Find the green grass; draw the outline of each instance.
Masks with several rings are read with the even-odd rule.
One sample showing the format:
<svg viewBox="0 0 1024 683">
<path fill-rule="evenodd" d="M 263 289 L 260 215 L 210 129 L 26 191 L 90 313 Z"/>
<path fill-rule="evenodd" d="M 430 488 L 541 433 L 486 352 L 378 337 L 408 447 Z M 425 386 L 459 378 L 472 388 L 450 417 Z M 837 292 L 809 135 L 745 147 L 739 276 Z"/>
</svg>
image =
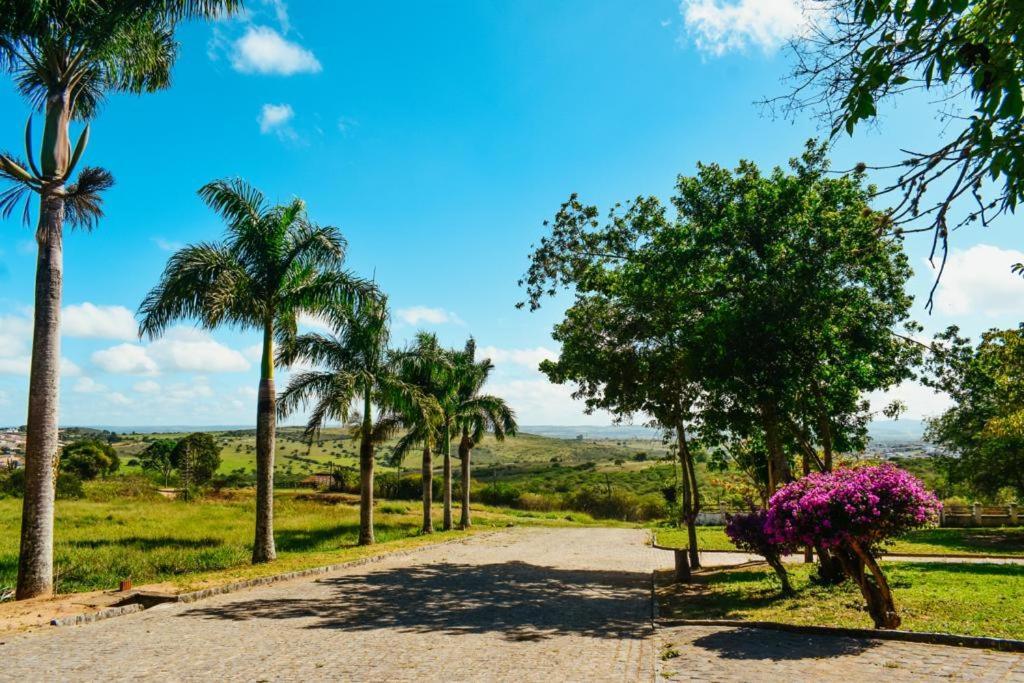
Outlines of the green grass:
<svg viewBox="0 0 1024 683">
<path fill-rule="evenodd" d="M 356 547 L 358 531 L 358 508 L 352 496 L 337 504 L 326 504 L 302 492 L 284 491 L 276 496 L 275 531 L 279 560 L 271 565 L 249 566 L 255 512 L 251 491 L 235 491 L 230 498 L 184 502 L 149 496 L 125 499 L 108 496 L 103 482 L 93 482 L 86 491 L 97 499 L 57 501 L 55 563 L 59 593 L 115 588 L 121 579 L 130 577 L 136 585 L 169 581 L 182 588 L 206 582 L 269 574 L 339 562 L 377 552 L 381 549 Z M 419 536 L 420 506 L 406 501 L 379 501 L 375 514 L 377 542 L 395 548 L 447 537 L 454 533 Z M 21 500 L 4 499 L 0 501 L 0 588 L 13 586 L 16 576 Z M 482 507 L 474 515 L 475 527 L 504 527 L 512 524 L 555 525 L 593 524 L 593 519 L 578 513 L 534 513 L 505 511 Z"/>
<path fill-rule="evenodd" d="M 903 621 L 901 628 L 908 630 L 1023 639 L 1024 632 L 1024 566 L 1001 564 L 884 563 L 883 567 L 892 588 L 896 604 Z M 788 598 L 780 596 L 778 582 L 771 570 L 763 566 L 710 571 L 697 575 L 695 583 L 687 585 L 671 585 L 659 589 L 660 613 L 663 618 L 730 619 L 779 622 L 791 624 L 871 628 L 873 623 L 862 607 L 863 601 L 859 591 L 851 581 L 832 587 L 819 586 L 810 581 L 811 565 L 797 565 L 789 569 L 796 596 Z"/>
<path fill-rule="evenodd" d="M 1024 557 L 1024 527 L 1006 528 L 929 528 L 911 532 L 887 547 L 887 552 L 891 554 L 961 554 L 978 556 L 993 555 L 1008 555 Z M 725 534 L 723 527 L 698 527 L 698 547 L 703 550 L 736 550 Z M 685 529 L 665 528 L 656 530 L 657 543 L 662 546 L 683 548 L 689 546 Z"/>
</svg>

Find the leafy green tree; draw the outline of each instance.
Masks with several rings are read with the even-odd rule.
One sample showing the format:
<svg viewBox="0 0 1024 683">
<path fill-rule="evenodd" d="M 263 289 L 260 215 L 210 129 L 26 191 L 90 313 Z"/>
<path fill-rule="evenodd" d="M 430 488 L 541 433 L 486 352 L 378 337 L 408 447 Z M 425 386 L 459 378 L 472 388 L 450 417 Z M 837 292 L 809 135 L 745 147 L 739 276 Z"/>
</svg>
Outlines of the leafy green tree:
<svg viewBox="0 0 1024 683">
<path fill-rule="evenodd" d="M 186 247 L 171 256 L 159 283 L 147 296 L 140 307 L 140 334 L 157 338 L 175 321 L 192 318 L 208 329 L 226 325 L 262 331 L 263 338 L 257 411 L 257 488 L 255 537 L 252 562 L 269 562 L 276 557 L 273 533 L 273 491 L 275 434 L 274 339 L 294 337 L 299 314 L 317 315 L 340 303 L 357 301 L 373 291 L 373 286 L 343 270 L 346 242 L 337 228 L 310 222 L 304 201 L 296 199 L 286 205 L 270 206 L 262 193 L 240 179 L 213 181 L 200 189 L 199 196 L 228 223 L 224 242 L 218 244 L 206 243 Z"/>
<path fill-rule="evenodd" d="M 90 230 L 102 215 L 100 194 L 114 183 L 109 173 L 99 168 L 84 168 L 73 183 L 68 184 L 88 142 L 88 126 L 72 149 L 69 122 L 91 119 L 109 92 L 147 93 L 167 88 L 178 47 L 173 34 L 178 23 L 186 18 L 228 15 L 241 5 L 235 0 L 107 0 L 100 2 L 77 0 L 1 0 L 0 5 L 0 70 L 12 74 L 17 87 L 35 109 L 43 110 L 45 121 L 38 164 L 34 161 L 31 119 L 25 130 L 27 161 L 0 154 L 0 177 L 15 184 L 0 194 L 0 216 L 6 217 L 24 199 L 24 219 L 29 222 L 29 196 L 39 195 L 33 346 L 30 374 L 26 453 L 26 482 L 16 598 L 21 599 L 52 594 L 54 470 L 58 453 L 59 320 L 61 301 L 64 223 Z"/>
<path fill-rule="evenodd" d="M 105 477 L 117 471 L 120 466 L 120 460 L 115 449 L 107 443 L 93 439 L 84 439 L 72 443 L 64 447 L 60 462 L 61 470 L 74 473 L 83 481 L 89 481 L 101 476 Z"/>
<path fill-rule="evenodd" d="M 507 436 L 515 436 L 518 429 L 514 412 L 501 397 L 481 393 L 494 366 L 489 359 L 476 360 L 476 343 L 471 337 L 462 351 L 452 354 L 453 371 L 456 388 L 448 415 L 455 433 L 459 434 L 459 451 L 461 470 L 461 503 L 460 528 L 467 529 L 471 527 L 470 500 L 471 474 L 471 454 L 474 447 L 479 444 L 487 433 L 493 434 L 497 440 L 502 441 Z"/>
<path fill-rule="evenodd" d="M 388 352 L 389 325 L 386 301 L 380 297 L 364 300 L 360 306 L 335 310 L 329 316 L 335 331 L 331 334 L 307 333 L 287 340 L 278 352 L 278 362 L 289 367 L 302 360 L 322 369 L 300 371 L 292 375 L 278 403 L 282 417 L 291 414 L 308 405 L 312 405 L 306 427 L 306 438 L 312 441 L 328 421 L 348 422 L 357 417 L 356 431 L 360 440 L 359 456 L 360 470 L 360 545 L 374 544 L 373 505 L 374 479 L 374 448 L 398 430 L 402 423 L 402 416 L 412 412 L 414 406 L 425 413 L 437 411 L 435 402 L 399 376 L 400 367 L 395 355 Z M 360 415 L 352 414 L 353 403 L 362 407 Z M 374 405 L 379 408 L 380 415 L 374 420 Z"/>
<path fill-rule="evenodd" d="M 163 477 L 164 487 L 168 485 L 170 475 L 174 469 L 174 461 L 172 455 L 178 442 L 173 439 L 156 439 L 140 454 L 139 460 L 143 469 L 160 473 Z"/>
<path fill-rule="evenodd" d="M 190 487 L 203 485 L 211 480 L 221 464 L 220 452 L 221 448 L 212 435 L 205 432 L 195 432 L 178 441 L 171 452 L 171 461 L 180 474 L 183 486 L 187 493 Z"/>
<path fill-rule="evenodd" d="M 812 4 L 819 25 L 795 43 L 796 54 L 793 92 L 775 102 L 788 110 L 812 109 L 824 117 L 835 135 L 845 131 L 851 135 L 859 124 L 876 119 L 880 105 L 922 91 L 931 95 L 938 113 L 947 123 L 945 135 L 935 148 L 909 154 L 900 162 L 884 168 L 900 169 L 894 184 L 882 192 L 896 192 L 901 199 L 889 213 L 898 225 L 921 219 L 928 223 L 920 227 L 906 226 L 906 230 L 935 230 L 932 255 L 941 245 L 944 265 L 949 231 L 972 221 L 987 224 L 998 215 L 1014 210 L 1024 196 L 1024 95 L 1024 40 L 1024 16 L 1018 0 L 855 0 L 851 2 L 821 0 Z M 951 221 L 950 210 L 960 199 L 967 202 L 966 210 Z"/>
<path fill-rule="evenodd" d="M 938 417 L 928 421 L 927 439 L 951 451 L 951 457 L 942 458 L 952 482 L 966 482 L 979 493 L 993 497 L 1004 487 L 1013 488 L 1019 500 L 1024 500 L 1024 325 L 1015 329 L 986 331 L 976 346 L 967 338 L 960 336 L 958 328 L 951 327 L 937 337 L 928 360 L 929 373 L 923 381 L 953 398 L 954 405 Z"/>
</svg>

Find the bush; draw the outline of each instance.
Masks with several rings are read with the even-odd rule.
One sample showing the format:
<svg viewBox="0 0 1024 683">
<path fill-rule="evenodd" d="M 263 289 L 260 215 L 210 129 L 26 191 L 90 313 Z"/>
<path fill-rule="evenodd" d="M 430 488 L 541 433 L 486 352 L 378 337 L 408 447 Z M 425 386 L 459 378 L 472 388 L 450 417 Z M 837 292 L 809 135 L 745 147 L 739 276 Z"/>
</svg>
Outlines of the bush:
<svg viewBox="0 0 1024 683">
<path fill-rule="evenodd" d="M 777 542 L 766 530 L 765 526 L 767 511 L 762 508 L 745 514 L 727 515 L 725 533 L 739 550 L 763 556 L 769 566 L 775 571 L 780 581 L 783 594 L 789 595 L 793 592 L 781 557 L 794 550 L 795 546 Z"/>
<path fill-rule="evenodd" d="M 537 493 L 525 492 L 520 494 L 513 507 L 524 510 L 540 512 L 548 512 L 561 509 L 561 501 L 556 497 Z"/>
<path fill-rule="evenodd" d="M 517 487 L 504 483 L 493 483 L 486 486 L 480 491 L 479 500 L 483 503 L 490 505 L 509 507 L 513 507 L 519 500 L 522 495 L 522 491 Z"/>
<path fill-rule="evenodd" d="M 120 475 L 109 479 L 90 482 L 86 487 L 86 496 L 91 500 L 105 502 L 129 499 L 149 499 L 154 500 L 160 497 L 153 482 L 145 476 L 137 475 Z"/>
<path fill-rule="evenodd" d="M 59 472 L 56 485 L 56 499 L 77 499 L 85 497 L 82 480 L 75 474 L 71 472 Z M 17 469 L 9 472 L 6 476 L 0 477 L 0 494 L 19 498 L 24 496 L 25 486 L 25 469 Z"/>
<path fill-rule="evenodd" d="M 897 628 L 900 622 L 887 581 L 876 561 L 884 543 L 913 529 L 926 525 L 934 519 L 941 505 L 916 477 L 892 465 L 884 465 L 844 469 L 833 472 L 809 475 L 782 488 L 770 499 L 764 529 L 773 542 L 783 545 L 808 545 L 829 549 L 834 553 L 847 576 L 858 583 L 877 628 Z"/>
<path fill-rule="evenodd" d="M 60 470 L 75 474 L 81 480 L 91 480 L 101 476 L 107 476 L 118 470 L 120 465 L 120 460 L 114 448 L 105 442 L 93 439 L 84 439 L 73 442 L 63 448 L 59 464 Z"/>
<path fill-rule="evenodd" d="M 397 473 L 386 472 L 376 476 L 374 482 L 374 496 L 384 498 L 402 500 L 422 500 L 422 475 L 409 475 L 398 477 Z M 443 483 L 438 475 L 432 478 L 432 496 L 435 501 L 441 497 Z M 356 475 L 352 480 L 353 492 L 358 492 L 358 473 L 352 472 Z"/>
<path fill-rule="evenodd" d="M 666 512 L 665 504 L 656 496 L 638 496 L 630 492 L 617 489 L 609 490 L 597 487 L 584 487 L 566 497 L 565 503 L 568 508 L 585 512 L 596 518 L 615 519 L 625 521 L 644 521 L 665 516 Z"/>
</svg>

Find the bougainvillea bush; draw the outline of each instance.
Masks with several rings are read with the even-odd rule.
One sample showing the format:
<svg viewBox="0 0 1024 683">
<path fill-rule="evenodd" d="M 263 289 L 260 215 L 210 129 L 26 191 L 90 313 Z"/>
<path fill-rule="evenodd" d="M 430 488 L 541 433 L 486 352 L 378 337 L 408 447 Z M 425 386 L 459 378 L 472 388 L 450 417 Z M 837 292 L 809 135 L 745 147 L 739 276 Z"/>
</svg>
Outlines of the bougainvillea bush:
<svg viewBox="0 0 1024 683">
<path fill-rule="evenodd" d="M 894 466 L 886 465 L 842 469 L 829 473 L 811 474 L 780 489 L 769 501 L 764 530 L 770 541 L 782 545 L 811 545 L 828 549 L 836 555 L 847 575 L 859 585 L 876 628 L 896 628 L 900 622 L 887 581 L 876 560 L 884 542 L 933 522 L 941 505 L 916 477 Z"/>
<path fill-rule="evenodd" d="M 782 559 L 784 555 L 794 551 L 794 544 L 776 542 L 766 529 L 767 510 L 759 509 L 747 513 L 728 515 L 725 529 L 725 533 L 739 550 L 759 555 L 763 557 L 779 578 L 783 594 L 789 595 L 793 593 Z"/>
</svg>

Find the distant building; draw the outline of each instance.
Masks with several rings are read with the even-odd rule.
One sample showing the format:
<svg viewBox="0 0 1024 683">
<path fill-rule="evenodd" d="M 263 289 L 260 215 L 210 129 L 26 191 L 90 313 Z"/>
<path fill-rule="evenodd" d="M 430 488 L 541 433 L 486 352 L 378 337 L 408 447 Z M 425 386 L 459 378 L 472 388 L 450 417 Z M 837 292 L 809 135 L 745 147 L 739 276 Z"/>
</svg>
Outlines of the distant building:
<svg viewBox="0 0 1024 683">
<path fill-rule="evenodd" d="M 22 457 L 8 454 L 4 454 L 0 456 L 0 470 L 5 469 L 18 469 L 23 467 Z"/>
<path fill-rule="evenodd" d="M 330 488 L 333 482 L 333 475 L 330 473 L 324 473 L 322 472 L 313 474 L 301 480 L 300 485 L 304 487 L 318 489 L 322 490 Z"/>
</svg>

